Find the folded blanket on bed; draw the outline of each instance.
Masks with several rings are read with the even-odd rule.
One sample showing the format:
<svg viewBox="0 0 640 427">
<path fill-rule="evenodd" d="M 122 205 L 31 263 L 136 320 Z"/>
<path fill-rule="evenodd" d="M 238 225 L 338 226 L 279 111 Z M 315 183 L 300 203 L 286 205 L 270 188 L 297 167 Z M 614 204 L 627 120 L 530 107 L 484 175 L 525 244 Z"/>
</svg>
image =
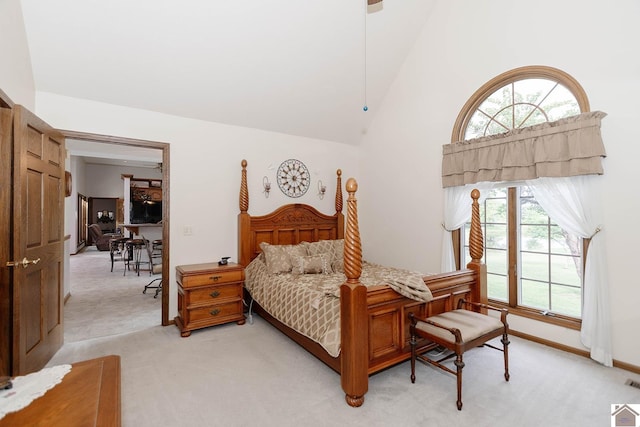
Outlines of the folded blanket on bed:
<svg viewBox="0 0 640 427">
<path fill-rule="evenodd" d="M 248 265 L 245 271 L 245 286 L 253 298 L 270 314 L 288 326 L 320 344 L 332 357 L 336 357 L 340 350 L 340 304 L 339 299 L 340 287 L 346 280 L 344 273 L 326 274 L 307 274 L 295 275 L 290 273 L 270 274 L 261 254 Z M 420 301 L 431 301 L 432 295 L 419 273 L 382 266 L 365 262 L 360 280 L 365 286 L 387 284 L 403 296 Z"/>
</svg>

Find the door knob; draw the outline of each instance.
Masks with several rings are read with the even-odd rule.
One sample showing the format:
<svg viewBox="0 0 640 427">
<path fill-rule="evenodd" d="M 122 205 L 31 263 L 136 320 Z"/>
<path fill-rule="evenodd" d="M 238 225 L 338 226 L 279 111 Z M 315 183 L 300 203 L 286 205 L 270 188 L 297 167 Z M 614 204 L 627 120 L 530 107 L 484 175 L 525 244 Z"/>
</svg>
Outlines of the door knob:
<svg viewBox="0 0 640 427">
<path fill-rule="evenodd" d="M 29 264 L 35 264 L 39 263 L 41 259 L 40 258 L 32 260 L 28 260 L 25 256 L 22 261 L 17 261 L 7 262 L 6 265 L 8 267 L 17 267 L 22 266 L 23 268 L 27 268 Z"/>
</svg>

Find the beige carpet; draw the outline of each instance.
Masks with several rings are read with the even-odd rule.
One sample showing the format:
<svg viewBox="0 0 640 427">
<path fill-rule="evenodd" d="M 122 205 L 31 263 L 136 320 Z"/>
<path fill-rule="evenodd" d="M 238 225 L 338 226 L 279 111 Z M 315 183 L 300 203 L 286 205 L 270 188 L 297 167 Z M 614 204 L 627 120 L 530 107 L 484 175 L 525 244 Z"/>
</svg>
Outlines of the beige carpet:
<svg viewBox="0 0 640 427">
<path fill-rule="evenodd" d="M 640 403 L 640 390 L 624 384 L 627 379 L 640 380 L 638 375 L 615 368 L 605 368 L 588 359 L 513 337 L 510 348 L 511 380 L 504 382 L 501 353 L 488 349 L 476 349 L 466 352 L 462 412 L 456 409 L 455 378 L 431 367 L 418 364 L 416 385 L 409 382 L 410 366 L 406 362 L 370 377 L 369 388 L 364 405 L 357 409 L 346 406 L 338 375 L 256 315 L 253 323 L 240 326 L 233 323 L 196 331 L 188 338 L 181 338 L 176 326 L 159 327 L 160 302 L 147 295 L 142 295 L 140 285 L 132 282 L 124 297 L 111 300 L 109 309 L 102 314 L 94 313 L 109 297 L 105 289 L 115 290 L 123 272 L 110 274 L 102 262 L 100 270 L 105 278 L 89 299 L 93 309 L 81 310 L 91 318 L 102 318 L 98 323 L 111 323 L 111 327 L 91 326 L 86 330 L 104 334 L 101 338 L 67 341 L 48 365 L 71 363 L 110 354 L 119 354 L 122 359 L 122 420 L 124 426 L 393 426 L 582 426 L 611 426 L 611 403 Z M 148 304 L 155 304 L 146 329 L 142 329 L 144 322 L 136 319 L 137 331 L 118 334 L 117 318 L 127 318 L 135 308 Z M 114 320 L 107 320 L 109 312 L 116 313 Z M 94 254 L 96 263 L 100 263 L 100 254 Z M 75 316 L 69 304 L 67 315 Z"/>
<path fill-rule="evenodd" d="M 130 270 L 123 276 L 124 266 L 121 261 L 114 264 L 114 272 L 110 272 L 110 257 L 108 251 L 99 251 L 92 245 L 70 259 L 70 297 L 65 305 L 65 343 L 68 343 L 137 331 L 161 324 L 161 296 L 153 298 L 155 290 L 147 291 L 147 295 L 142 293 L 145 285 L 158 276 L 150 276 L 148 271 L 141 271 L 140 276 Z"/>
</svg>

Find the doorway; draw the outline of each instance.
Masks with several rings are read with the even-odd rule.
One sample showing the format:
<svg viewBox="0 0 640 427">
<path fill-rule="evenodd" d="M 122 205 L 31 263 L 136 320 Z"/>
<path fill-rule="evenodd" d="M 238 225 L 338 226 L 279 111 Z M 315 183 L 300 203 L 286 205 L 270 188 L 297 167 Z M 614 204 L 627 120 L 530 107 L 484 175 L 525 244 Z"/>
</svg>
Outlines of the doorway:
<svg viewBox="0 0 640 427">
<path fill-rule="evenodd" d="M 76 250 L 81 249 L 87 244 L 88 232 L 87 233 L 88 225 L 88 200 L 86 196 L 78 192 L 77 197 L 77 227 L 76 246 Z"/>
<path fill-rule="evenodd" d="M 163 290 L 161 294 L 162 303 L 161 324 L 164 326 L 171 324 L 169 320 L 169 296 L 171 287 L 169 281 L 169 250 L 170 246 L 169 237 L 169 225 L 170 221 L 169 216 L 170 209 L 169 196 L 170 169 L 169 148 L 169 143 L 120 137 L 65 130 L 60 130 L 67 140 L 85 141 L 89 143 L 96 143 L 117 146 L 133 148 L 161 150 L 162 156 L 161 168 L 162 182 L 162 233 L 162 284 Z"/>
</svg>

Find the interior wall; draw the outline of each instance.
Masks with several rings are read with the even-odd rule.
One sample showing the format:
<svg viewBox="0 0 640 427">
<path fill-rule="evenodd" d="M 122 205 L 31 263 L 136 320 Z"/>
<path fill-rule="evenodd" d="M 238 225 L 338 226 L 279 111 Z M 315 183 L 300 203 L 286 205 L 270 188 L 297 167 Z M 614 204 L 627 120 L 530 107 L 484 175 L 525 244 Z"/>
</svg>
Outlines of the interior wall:
<svg viewBox="0 0 640 427">
<path fill-rule="evenodd" d="M 0 70 L 0 87 L 11 99 L 14 103 L 22 105 L 35 112 L 35 88 L 30 56 L 23 20 L 22 8 L 19 0 L 1 0 L 0 5 L 0 26 L 2 33 L 0 40 L 1 63 Z"/>
<path fill-rule="evenodd" d="M 65 207 L 65 225 L 66 233 L 70 235 L 70 253 L 75 254 L 79 250 L 77 242 L 78 242 L 78 193 L 87 196 L 85 179 L 86 173 L 86 166 L 84 160 L 75 156 L 69 156 L 69 168 L 72 178 L 72 195 L 66 200 Z"/>
<path fill-rule="evenodd" d="M 507 0 L 487 0 L 470 2 L 438 2 L 381 107 L 369 109 L 377 115 L 362 144 L 360 162 L 363 179 L 360 197 L 362 233 L 366 256 L 373 261 L 385 261 L 426 272 L 438 271 L 441 257 L 443 194 L 441 187 L 441 146 L 450 142 L 453 124 L 462 106 L 481 85 L 507 70 L 527 65 L 546 65 L 564 70 L 577 79 L 585 89 L 593 110 L 601 110 L 609 114 L 602 122 L 602 133 L 608 156 L 604 162 L 605 175 L 601 178 L 606 193 L 603 202 L 605 213 L 604 236 L 608 253 L 614 359 L 640 367 L 640 341 L 633 339 L 640 317 L 635 301 L 640 300 L 640 290 L 632 267 L 637 261 L 636 251 L 631 250 L 640 238 L 640 228 L 632 226 L 640 201 L 630 190 L 640 146 L 636 144 L 640 91 L 640 56 L 635 54 L 640 36 L 640 28 L 635 21 L 640 14 L 640 2 L 628 0 L 611 3 L 570 0 L 561 2 L 543 0 L 534 4 Z M 510 325 L 514 329 L 577 348 L 582 349 L 578 332 L 511 315 Z M 387 218 L 395 218 L 390 226 Z"/>
<path fill-rule="evenodd" d="M 103 197 L 124 198 L 124 181 L 121 176 L 124 174 L 132 175 L 136 178 L 141 178 L 162 179 L 162 174 L 159 169 L 155 168 L 135 167 L 127 167 L 111 165 L 95 164 L 86 164 L 87 171 L 86 184 L 88 197 Z"/>
<path fill-rule="evenodd" d="M 172 287 L 169 306 L 171 320 L 177 313 L 177 295 L 175 283 L 175 266 L 180 265 L 216 261 L 225 256 L 230 256 L 232 261 L 237 260 L 237 218 L 242 159 L 248 160 L 248 180 L 251 214 L 266 214 L 282 204 L 296 202 L 310 204 L 326 214 L 334 214 L 335 176 L 336 169 L 342 168 L 344 181 L 349 176 L 359 176 L 357 147 L 338 143 L 195 120 L 39 92 L 37 96 L 37 115 L 57 128 L 170 143 L 170 266 Z M 296 199 L 287 198 L 278 188 L 274 177 L 281 162 L 294 157 L 306 164 L 311 174 L 311 187 L 305 195 Z M 321 200 L 317 194 L 318 179 L 327 185 L 327 196 Z M 271 180 L 272 188 L 268 199 L 263 192 L 263 176 Z"/>
</svg>

